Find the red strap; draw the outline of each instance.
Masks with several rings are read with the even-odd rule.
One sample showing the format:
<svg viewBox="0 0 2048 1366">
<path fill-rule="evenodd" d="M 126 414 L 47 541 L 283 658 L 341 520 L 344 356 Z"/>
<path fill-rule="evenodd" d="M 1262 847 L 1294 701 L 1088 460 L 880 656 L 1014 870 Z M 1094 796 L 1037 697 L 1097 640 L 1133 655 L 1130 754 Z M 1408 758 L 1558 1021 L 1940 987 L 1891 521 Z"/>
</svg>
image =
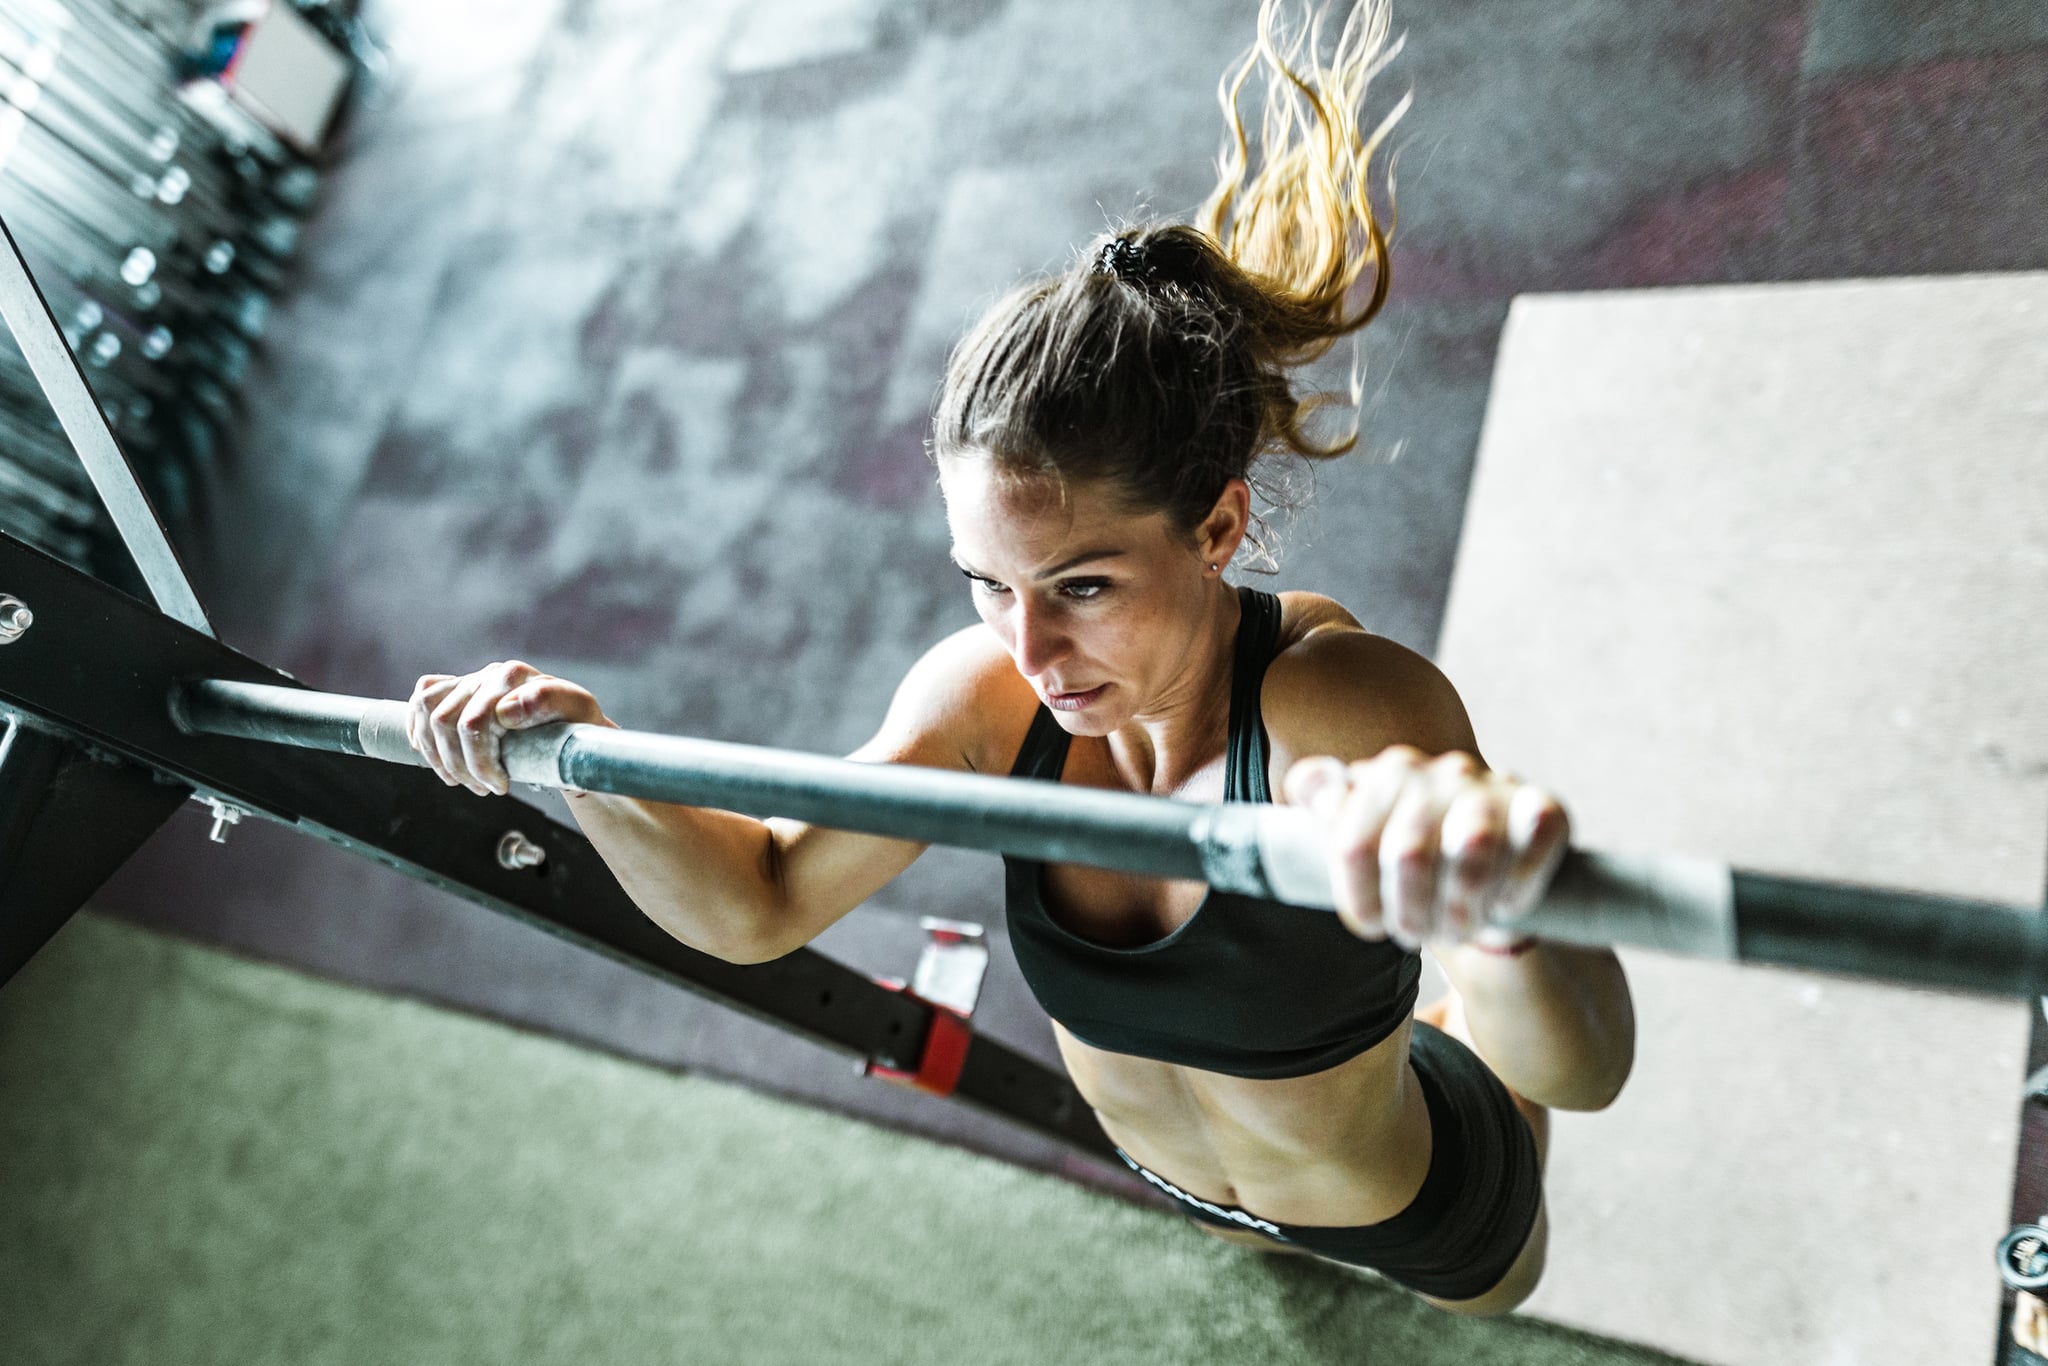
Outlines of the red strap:
<svg viewBox="0 0 2048 1366">
<path fill-rule="evenodd" d="M 956 1090 L 974 1036 L 969 1018 L 948 1007 L 925 1001 L 900 982 L 889 979 L 876 979 L 879 985 L 906 995 L 927 1005 L 931 1011 L 931 1024 L 917 1069 L 913 1072 L 884 1067 L 870 1058 L 865 1065 L 865 1073 L 936 1095 L 949 1096 Z"/>
</svg>

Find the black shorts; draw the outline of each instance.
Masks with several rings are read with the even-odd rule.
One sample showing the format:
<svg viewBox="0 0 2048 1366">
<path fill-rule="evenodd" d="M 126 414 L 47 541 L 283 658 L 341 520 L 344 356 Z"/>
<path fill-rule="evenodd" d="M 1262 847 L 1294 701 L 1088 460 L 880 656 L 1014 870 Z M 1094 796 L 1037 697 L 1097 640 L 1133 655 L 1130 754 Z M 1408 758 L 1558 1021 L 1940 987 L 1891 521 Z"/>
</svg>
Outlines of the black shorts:
<svg viewBox="0 0 2048 1366">
<path fill-rule="evenodd" d="M 1249 1212 L 1201 1201 L 1119 1152 L 1134 1171 L 1181 1203 L 1192 1218 L 1218 1227 L 1246 1229 L 1330 1259 L 1375 1270 L 1419 1293 L 1446 1300 L 1470 1299 L 1489 1291 L 1505 1277 L 1533 1229 L 1542 1201 L 1541 1171 L 1533 1133 L 1504 1086 L 1486 1065 L 1463 1044 L 1423 1021 L 1415 1022 L 1410 1057 L 1422 1087 L 1432 1126 L 1432 1155 L 1423 1183 L 1412 1204 L 1383 1222 L 1360 1226 L 1297 1226 L 1268 1221 Z"/>
</svg>

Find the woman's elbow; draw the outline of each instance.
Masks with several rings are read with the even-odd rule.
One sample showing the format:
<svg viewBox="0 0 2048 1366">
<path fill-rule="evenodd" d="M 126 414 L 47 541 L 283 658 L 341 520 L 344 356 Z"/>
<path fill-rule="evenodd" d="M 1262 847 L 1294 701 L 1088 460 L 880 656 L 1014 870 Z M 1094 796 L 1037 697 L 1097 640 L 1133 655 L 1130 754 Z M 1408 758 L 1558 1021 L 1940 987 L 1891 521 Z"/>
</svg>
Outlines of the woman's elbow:
<svg viewBox="0 0 2048 1366">
<path fill-rule="evenodd" d="M 803 946 L 805 941 L 763 936 L 727 944 L 719 949 L 706 949 L 705 951 L 729 963 L 745 966 L 764 964 L 787 956 Z"/>
<path fill-rule="evenodd" d="M 1611 1026 L 1603 1039 L 1599 1057 L 1590 1064 L 1577 1068 L 1567 1084 L 1560 1086 L 1558 1096 L 1549 1102 L 1553 1108 L 1579 1112 L 1597 1112 L 1611 1107 L 1618 1099 L 1632 1073 L 1635 1059 L 1633 1019 L 1629 1019 L 1618 1027 Z"/>
<path fill-rule="evenodd" d="M 688 948 L 724 962 L 744 966 L 768 962 L 788 955 L 805 942 L 778 931 L 777 918 L 750 908 L 709 916 L 701 905 L 690 907 L 651 906 L 641 901 L 641 912 L 664 932 Z"/>
</svg>

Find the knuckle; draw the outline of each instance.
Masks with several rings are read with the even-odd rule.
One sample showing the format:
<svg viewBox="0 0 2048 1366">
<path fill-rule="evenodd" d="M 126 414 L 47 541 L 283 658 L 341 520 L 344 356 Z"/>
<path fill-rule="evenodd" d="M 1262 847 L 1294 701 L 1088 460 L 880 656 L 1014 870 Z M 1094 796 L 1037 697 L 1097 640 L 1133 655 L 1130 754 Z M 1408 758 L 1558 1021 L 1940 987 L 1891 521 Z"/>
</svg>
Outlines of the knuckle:
<svg viewBox="0 0 2048 1366">
<path fill-rule="evenodd" d="M 1451 883 L 1449 890 L 1454 896 L 1461 899 L 1460 904 L 1465 900 L 1482 899 L 1490 893 L 1498 879 L 1500 867 L 1468 867 L 1460 868 Z"/>
<path fill-rule="evenodd" d="M 1460 859 L 1482 859 L 1498 857 L 1507 850 L 1506 832 L 1494 822 L 1478 822 L 1460 832 L 1451 840 L 1452 848 Z"/>
<path fill-rule="evenodd" d="M 1445 771 L 1454 776 L 1469 778 L 1477 776 L 1484 771 L 1476 756 L 1464 751 L 1454 751 L 1443 754 L 1433 761 L 1433 766 Z"/>
<path fill-rule="evenodd" d="M 1416 874 L 1427 872 L 1434 864 L 1433 851 L 1421 841 L 1402 841 L 1391 846 L 1387 852 L 1386 861 L 1403 874 Z"/>
<path fill-rule="evenodd" d="M 1354 869 L 1370 867 L 1378 863 L 1379 841 L 1370 835 L 1354 835 L 1338 841 L 1337 851 L 1343 866 Z"/>
</svg>

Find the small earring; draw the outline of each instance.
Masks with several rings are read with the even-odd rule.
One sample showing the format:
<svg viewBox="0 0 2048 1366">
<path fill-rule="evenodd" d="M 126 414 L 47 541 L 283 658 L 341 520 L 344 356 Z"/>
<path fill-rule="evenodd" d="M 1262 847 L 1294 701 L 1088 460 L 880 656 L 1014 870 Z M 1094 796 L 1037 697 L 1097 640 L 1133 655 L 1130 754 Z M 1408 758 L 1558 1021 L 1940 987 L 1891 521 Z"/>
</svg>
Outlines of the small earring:
<svg viewBox="0 0 2048 1366">
<path fill-rule="evenodd" d="M 1212 563 L 1208 565 L 1208 571 L 1213 574 L 1219 572 L 1219 565 Z"/>
</svg>

